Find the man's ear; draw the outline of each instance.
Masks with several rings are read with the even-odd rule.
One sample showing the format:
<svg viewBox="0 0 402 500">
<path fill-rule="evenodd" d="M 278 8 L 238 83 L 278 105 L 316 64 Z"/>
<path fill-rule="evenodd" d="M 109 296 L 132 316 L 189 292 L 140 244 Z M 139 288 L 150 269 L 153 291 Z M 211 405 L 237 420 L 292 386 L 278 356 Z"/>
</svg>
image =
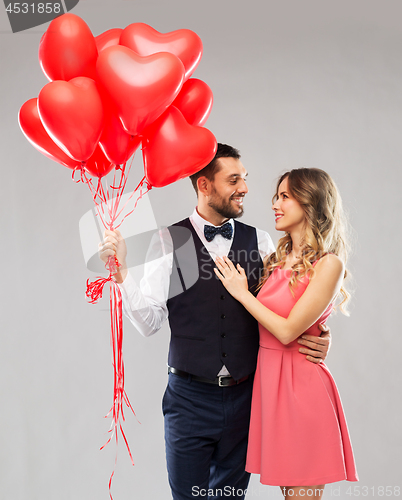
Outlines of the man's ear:
<svg viewBox="0 0 402 500">
<path fill-rule="evenodd" d="M 197 182 L 198 192 L 204 195 L 204 196 L 208 196 L 210 195 L 211 187 L 211 182 L 208 178 L 204 176 L 200 176 L 197 180 Z"/>
</svg>

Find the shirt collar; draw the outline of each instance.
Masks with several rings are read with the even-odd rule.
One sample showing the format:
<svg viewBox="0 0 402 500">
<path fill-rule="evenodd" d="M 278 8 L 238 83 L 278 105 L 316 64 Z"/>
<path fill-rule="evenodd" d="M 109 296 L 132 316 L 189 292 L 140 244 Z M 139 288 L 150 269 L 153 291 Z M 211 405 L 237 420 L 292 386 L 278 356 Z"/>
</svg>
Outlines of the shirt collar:
<svg viewBox="0 0 402 500">
<path fill-rule="evenodd" d="M 215 227 L 219 227 L 221 226 L 216 226 L 203 218 L 198 214 L 197 208 L 195 208 L 191 216 L 191 218 L 194 223 L 201 232 L 204 233 L 204 227 L 205 225 L 209 225 Z M 232 225 L 233 231 L 233 235 L 234 233 L 234 219 L 230 219 L 226 222 L 228 222 Z"/>
</svg>

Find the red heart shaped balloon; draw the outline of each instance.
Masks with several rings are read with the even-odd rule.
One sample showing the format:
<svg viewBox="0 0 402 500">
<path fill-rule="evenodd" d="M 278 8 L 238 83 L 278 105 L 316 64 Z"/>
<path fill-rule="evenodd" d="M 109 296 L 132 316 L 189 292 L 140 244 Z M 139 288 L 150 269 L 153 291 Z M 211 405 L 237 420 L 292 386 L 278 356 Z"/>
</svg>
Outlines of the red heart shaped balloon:
<svg viewBox="0 0 402 500">
<path fill-rule="evenodd" d="M 178 108 L 186 119 L 186 121 L 192 125 L 203 126 L 207 120 L 212 109 L 213 101 L 213 95 L 209 86 L 201 80 L 197 79 L 189 79 L 184 84 L 180 92 L 172 105 Z"/>
<path fill-rule="evenodd" d="M 46 130 L 50 136 L 62 150 L 72 158 L 78 161 L 86 161 L 92 156 L 101 135 L 103 126 L 103 109 L 101 99 L 95 83 L 92 79 L 84 77 L 76 77 L 69 82 L 55 81 L 45 85 L 39 94 L 38 101 L 38 109 L 41 120 Z"/>
<path fill-rule="evenodd" d="M 139 135 L 146 126 L 150 124 L 164 112 L 176 97 L 182 87 L 184 75 L 183 65 L 177 57 L 169 53 L 160 53 L 145 57 L 140 56 L 127 47 L 115 46 L 103 50 L 98 57 L 97 66 L 98 80 L 103 86 L 109 97 L 116 107 L 118 115 L 126 131 L 132 135 Z"/>
<path fill-rule="evenodd" d="M 146 178 L 151 185 L 157 187 L 163 187 L 175 181 L 193 174 L 200 170 L 212 160 L 216 153 L 217 145 L 214 135 L 208 129 L 189 125 L 177 107 L 171 106 L 164 114 L 144 131 L 143 146 L 143 155 Z"/>
<path fill-rule="evenodd" d="M 96 62 L 98 55 L 96 44 L 92 33 L 87 24 L 79 17 L 73 14 L 68 13 L 54 19 L 41 39 L 39 49 L 39 58 L 40 64 L 45 75 L 50 81 L 57 80 L 68 80 L 80 76 L 86 76 L 94 79 L 96 76 Z"/>
<path fill-rule="evenodd" d="M 120 45 L 126 46 L 142 56 L 148 56 L 160 52 L 169 52 L 177 56 L 182 62 L 185 68 L 185 81 L 189 78 L 195 70 L 199 63 L 202 56 L 203 49 L 202 42 L 199 36 L 191 30 L 185 29 L 181 29 L 164 34 L 157 31 L 147 24 L 141 23 L 133 23 L 125 28 L 122 33 L 120 39 Z"/>
<path fill-rule="evenodd" d="M 100 146 L 108 159 L 116 165 L 124 164 L 133 154 L 139 146 L 142 140 L 137 136 L 131 136 L 124 130 L 119 119 L 112 113 L 106 111 L 105 115 L 103 131 L 99 141 Z"/>
<path fill-rule="evenodd" d="M 108 174 L 116 166 L 109 161 L 102 150 L 98 145 L 95 150 L 92 156 L 88 160 L 85 165 L 86 170 L 93 176 L 100 178 Z"/>
<path fill-rule="evenodd" d="M 50 137 L 46 131 L 40 119 L 37 106 L 37 98 L 33 98 L 24 103 L 19 112 L 19 123 L 22 131 L 30 143 L 39 151 L 47 157 L 65 166 L 73 169 L 81 165 L 80 163 L 72 159 L 63 152 Z"/>
<path fill-rule="evenodd" d="M 95 37 L 95 40 L 98 52 L 99 53 L 106 48 L 120 44 L 119 43 L 120 37 L 123 29 L 119 28 L 113 28 L 115 29 L 110 29 Z"/>
</svg>

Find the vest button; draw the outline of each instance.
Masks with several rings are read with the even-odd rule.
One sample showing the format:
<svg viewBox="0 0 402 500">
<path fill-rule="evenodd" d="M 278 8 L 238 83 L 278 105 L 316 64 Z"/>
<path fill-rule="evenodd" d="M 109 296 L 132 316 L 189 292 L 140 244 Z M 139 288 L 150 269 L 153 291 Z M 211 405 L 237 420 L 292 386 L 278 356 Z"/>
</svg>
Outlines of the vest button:
<svg viewBox="0 0 402 500">
<path fill-rule="evenodd" d="M 221 315 L 221 319 L 225 319 L 226 316 L 223 314 Z"/>
<path fill-rule="evenodd" d="M 220 299 L 221 297 L 221 300 L 223 300 L 225 299 L 225 295 L 221 295 Z"/>
<path fill-rule="evenodd" d="M 227 353 L 222 353 L 222 357 L 227 357 Z"/>
<path fill-rule="evenodd" d="M 225 333 L 221 333 L 221 337 L 224 338 L 226 337 L 226 334 Z"/>
</svg>

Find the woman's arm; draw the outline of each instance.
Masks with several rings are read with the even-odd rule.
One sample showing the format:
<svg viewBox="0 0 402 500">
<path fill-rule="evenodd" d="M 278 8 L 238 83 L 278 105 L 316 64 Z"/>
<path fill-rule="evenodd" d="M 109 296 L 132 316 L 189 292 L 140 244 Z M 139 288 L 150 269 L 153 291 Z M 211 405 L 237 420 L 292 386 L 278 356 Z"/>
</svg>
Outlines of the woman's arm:
<svg viewBox="0 0 402 500">
<path fill-rule="evenodd" d="M 241 302 L 254 318 L 268 330 L 281 342 L 286 345 L 296 339 L 317 321 L 339 292 L 342 284 L 344 273 L 344 265 L 340 258 L 332 254 L 328 254 L 319 261 L 314 268 L 315 272 L 306 290 L 290 312 L 289 317 L 285 318 L 274 313 L 257 300 L 248 290 L 247 279 L 243 268 L 238 265 L 237 270 L 228 258 L 217 259 L 216 263 L 219 271 L 215 269 L 215 272 L 225 287 L 235 298 Z"/>
</svg>

